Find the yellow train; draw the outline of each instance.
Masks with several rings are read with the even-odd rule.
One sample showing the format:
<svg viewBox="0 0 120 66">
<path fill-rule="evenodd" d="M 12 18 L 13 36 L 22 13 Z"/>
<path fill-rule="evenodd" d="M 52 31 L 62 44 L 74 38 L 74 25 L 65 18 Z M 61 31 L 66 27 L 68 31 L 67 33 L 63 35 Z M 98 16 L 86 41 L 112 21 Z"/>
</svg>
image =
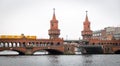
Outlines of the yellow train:
<svg viewBox="0 0 120 66">
<path fill-rule="evenodd" d="M 29 36 L 24 36 L 24 34 L 20 34 L 22 35 L 0 35 L 0 39 L 19 39 L 23 38 L 30 39 L 36 39 L 36 36 L 31 36 L 27 35 Z"/>
</svg>

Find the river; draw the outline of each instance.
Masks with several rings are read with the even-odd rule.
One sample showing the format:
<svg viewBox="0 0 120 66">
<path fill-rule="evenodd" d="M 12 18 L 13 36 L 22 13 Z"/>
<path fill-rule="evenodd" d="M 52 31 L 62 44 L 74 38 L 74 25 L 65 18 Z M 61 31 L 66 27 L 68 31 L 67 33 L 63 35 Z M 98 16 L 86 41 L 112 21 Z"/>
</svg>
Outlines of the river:
<svg viewBox="0 0 120 66">
<path fill-rule="evenodd" d="M 25 56 L 0 56 L 0 66 L 120 66 L 120 55 L 118 54 L 119 55 L 115 54 L 110 54 L 104 55 L 105 54 L 101 55 L 41 55 Z"/>
</svg>

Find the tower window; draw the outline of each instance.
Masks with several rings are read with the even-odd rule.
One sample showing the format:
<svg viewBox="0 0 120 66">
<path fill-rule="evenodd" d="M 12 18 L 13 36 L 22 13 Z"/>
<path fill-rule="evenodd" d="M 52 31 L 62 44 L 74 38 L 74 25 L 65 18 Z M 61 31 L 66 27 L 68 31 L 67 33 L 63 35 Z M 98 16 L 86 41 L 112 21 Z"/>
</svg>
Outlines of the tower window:
<svg viewBox="0 0 120 66">
<path fill-rule="evenodd" d="M 51 25 L 54 26 L 53 22 Z"/>
<path fill-rule="evenodd" d="M 88 27 L 89 29 L 89 24 Z"/>
</svg>

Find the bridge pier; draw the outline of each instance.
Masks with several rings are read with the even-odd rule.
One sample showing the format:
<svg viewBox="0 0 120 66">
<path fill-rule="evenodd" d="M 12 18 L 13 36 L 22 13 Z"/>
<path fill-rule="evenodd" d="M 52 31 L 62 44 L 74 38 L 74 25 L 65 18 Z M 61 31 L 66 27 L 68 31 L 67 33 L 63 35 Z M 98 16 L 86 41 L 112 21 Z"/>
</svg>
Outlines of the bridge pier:
<svg viewBox="0 0 120 66">
<path fill-rule="evenodd" d="M 33 51 L 32 53 L 33 47 L 31 46 L 27 46 L 26 49 L 25 55 L 33 55 Z"/>
<path fill-rule="evenodd" d="M 33 55 L 32 50 L 28 49 L 27 50 L 25 53 L 25 55 Z"/>
<path fill-rule="evenodd" d="M 25 55 L 33 55 L 33 53 L 31 52 L 26 52 Z"/>
<path fill-rule="evenodd" d="M 74 45 L 73 45 L 68 44 L 64 45 L 64 54 L 67 55 L 71 55 L 75 54 L 75 49 Z"/>
</svg>

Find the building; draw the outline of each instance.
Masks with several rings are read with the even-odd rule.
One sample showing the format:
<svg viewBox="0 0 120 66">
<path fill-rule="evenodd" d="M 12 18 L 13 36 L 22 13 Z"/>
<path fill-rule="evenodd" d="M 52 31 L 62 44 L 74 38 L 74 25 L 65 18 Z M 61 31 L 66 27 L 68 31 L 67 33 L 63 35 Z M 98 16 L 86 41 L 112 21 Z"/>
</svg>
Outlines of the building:
<svg viewBox="0 0 120 66">
<path fill-rule="evenodd" d="M 106 40 L 120 40 L 120 27 L 107 27 L 101 30 L 93 31 L 92 39 Z"/>
</svg>

